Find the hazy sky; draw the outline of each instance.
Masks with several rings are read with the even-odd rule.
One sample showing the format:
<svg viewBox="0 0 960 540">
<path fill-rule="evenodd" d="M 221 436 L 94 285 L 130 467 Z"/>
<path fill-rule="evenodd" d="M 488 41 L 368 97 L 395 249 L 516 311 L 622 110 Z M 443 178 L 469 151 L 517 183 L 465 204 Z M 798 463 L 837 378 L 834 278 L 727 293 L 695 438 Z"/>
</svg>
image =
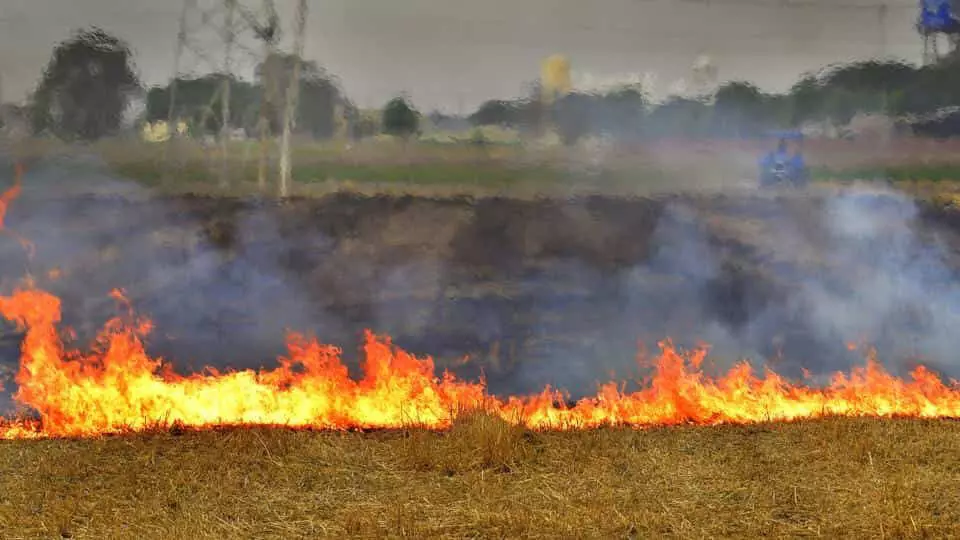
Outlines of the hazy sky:
<svg viewBox="0 0 960 540">
<path fill-rule="evenodd" d="M 711 0 L 706 5 L 692 0 L 428 0 L 311 0 L 306 53 L 340 78 L 349 96 L 362 106 L 378 106 L 400 91 L 406 91 L 421 109 L 470 110 L 486 98 L 518 96 L 524 84 L 537 76 L 540 59 L 556 52 L 568 55 L 576 72 L 605 77 L 651 72 L 657 75 L 659 93 L 665 92 L 671 82 L 687 75 L 698 54 L 705 53 L 714 58 L 721 79 L 749 79 L 768 89 L 784 89 L 803 71 L 834 62 L 879 55 L 885 53 L 915 61 L 920 57 L 921 43 L 914 30 L 916 1 L 892 0 L 882 32 L 878 0 L 794 0 L 816 4 L 778 7 L 782 0 Z M 34 86 L 54 45 L 77 27 L 96 24 L 128 41 L 135 50 L 137 65 L 145 82 L 153 85 L 171 76 L 181 0 L 0 0 L 0 65 L 5 99 L 20 99 Z M 290 25 L 294 0 L 276 0 L 286 24 Z M 237 54 L 237 63 L 248 68 L 254 61 L 250 51 Z M 204 68 L 203 62 L 187 54 L 184 68 Z M 217 59 L 223 54 L 211 44 L 204 51 Z M 258 8 L 261 0 L 240 0 L 252 8 Z M 866 8 L 839 7 L 853 3 Z M 196 34 L 197 41 L 204 43 L 204 34 Z"/>
</svg>

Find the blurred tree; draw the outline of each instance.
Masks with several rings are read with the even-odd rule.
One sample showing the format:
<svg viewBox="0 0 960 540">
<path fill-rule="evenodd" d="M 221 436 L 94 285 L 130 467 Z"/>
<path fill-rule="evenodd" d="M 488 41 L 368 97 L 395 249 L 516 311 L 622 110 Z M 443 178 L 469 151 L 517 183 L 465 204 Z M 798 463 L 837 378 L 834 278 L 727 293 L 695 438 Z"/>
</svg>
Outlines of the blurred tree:
<svg viewBox="0 0 960 540">
<path fill-rule="evenodd" d="M 725 136 L 747 137 L 757 135 L 769 123 L 765 108 L 766 97 L 757 87 L 747 82 L 734 81 L 725 84 L 716 91 L 713 107 L 713 127 L 716 133 Z"/>
<path fill-rule="evenodd" d="M 73 37 L 57 45 L 40 82 L 32 97 L 31 109 L 34 130 L 38 133 L 48 131 L 60 137 L 71 139 L 94 140 L 118 131 L 131 98 L 141 87 L 132 60 L 132 54 L 126 43 L 96 27 L 77 32 Z"/>
<path fill-rule="evenodd" d="M 344 113 L 346 118 L 348 135 L 352 141 L 359 141 L 365 138 L 375 136 L 378 131 L 378 125 L 376 119 L 369 114 L 366 114 L 358 108 L 352 102 L 347 101 L 344 105 Z"/>
<path fill-rule="evenodd" d="M 953 58 L 948 58 L 938 63 L 922 67 L 916 73 L 911 83 L 897 97 L 895 104 L 899 113 L 925 114 L 947 107 L 960 106 L 960 60 Z"/>
<path fill-rule="evenodd" d="M 384 108 L 382 115 L 382 121 L 384 133 L 402 138 L 405 141 L 418 132 L 419 128 L 419 114 L 408 102 L 406 98 L 402 97 L 398 97 L 389 101 Z"/>
<path fill-rule="evenodd" d="M 490 125 L 495 125 L 509 127 L 518 127 L 525 121 L 522 102 L 501 100 L 490 100 L 483 103 L 476 112 L 469 117 L 470 122 L 475 126 Z"/>
<path fill-rule="evenodd" d="M 613 90 L 600 99 L 600 127 L 598 131 L 609 134 L 620 139 L 631 139 L 641 136 L 647 105 L 647 99 L 640 87 L 628 86 Z"/>
<path fill-rule="evenodd" d="M 317 138 L 329 138 L 335 133 L 337 106 L 344 101 L 335 78 L 328 74 L 314 61 L 303 60 L 301 64 L 299 109 L 297 116 L 296 126 L 298 131 L 308 133 Z M 296 59 L 295 55 L 278 53 L 271 56 L 257 67 L 256 74 L 257 82 L 263 96 L 268 85 L 280 85 L 271 95 L 276 96 L 275 104 L 265 103 L 271 110 L 270 116 L 273 132 L 278 132 L 281 127 L 282 115 L 285 105 L 285 92 L 281 91 L 290 79 Z"/>
<path fill-rule="evenodd" d="M 222 123 L 222 109 L 220 105 L 223 74 L 210 74 L 196 78 L 183 78 L 177 80 L 177 99 L 175 117 L 187 121 L 191 132 L 195 135 L 218 134 Z M 260 89 L 246 81 L 231 79 L 230 106 L 231 125 L 251 130 L 255 127 L 259 103 Z M 147 92 L 146 105 L 146 119 L 149 123 L 167 119 L 170 93 L 170 85 L 153 87 Z"/>
<path fill-rule="evenodd" d="M 267 108 L 267 117 L 272 133 L 278 133 L 282 127 L 282 117 L 285 105 L 285 83 L 292 74 L 294 55 L 275 54 L 257 66 L 255 72 L 255 83 L 235 79 L 231 81 L 231 125 L 240 126 L 251 132 L 255 130 L 261 106 Z M 328 138 L 334 134 L 337 123 L 337 107 L 344 99 L 335 80 L 324 72 L 314 61 L 304 61 L 301 70 L 301 85 L 297 126 L 298 131 L 319 138 Z M 223 74 L 209 74 L 196 78 L 178 79 L 176 117 L 189 120 L 193 133 L 212 134 L 218 133 L 222 122 L 219 92 L 222 86 Z M 162 87 L 153 87 L 147 92 L 146 119 L 150 122 L 165 120 L 168 113 L 170 84 Z"/>
<path fill-rule="evenodd" d="M 817 77 L 813 75 L 806 75 L 793 85 L 789 93 L 791 108 L 791 124 L 796 126 L 809 121 L 821 120 L 824 108 L 821 102 L 823 93 Z"/>
<path fill-rule="evenodd" d="M 706 134 L 708 122 L 710 117 L 710 106 L 702 99 L 696 99 L 674 96 L 655 108 L 646 120 L 644 132 L 647 136 L 658 137 L 697 137 Z"/>
<path fill-rule="evenodd" d="M 553 123 L 562 142 L 566 145 L 574 145 L 582 138 L 591 133 L 593 126 L 593 119 L 597 113 L 597 109 L 595 105 L 593 96 L 577 93 L 570 93 L 557 100 L 551 108 Z"/>
</svg>

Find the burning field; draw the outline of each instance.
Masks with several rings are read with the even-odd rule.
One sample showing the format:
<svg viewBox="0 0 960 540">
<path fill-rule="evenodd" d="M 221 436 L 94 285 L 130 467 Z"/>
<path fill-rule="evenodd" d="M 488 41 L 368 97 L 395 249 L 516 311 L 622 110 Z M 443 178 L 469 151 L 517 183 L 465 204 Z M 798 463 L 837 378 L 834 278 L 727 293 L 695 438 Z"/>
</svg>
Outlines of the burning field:
<svg viewBox="0 0 960 540">
<path fill-rule="evenodd" d="M 41 418 L 38 423 L 16 422 L 2 432 L 8 438 L 43 436 L 90 436 L 135 431 L 168 424 L 195 428 L 258 425 L 321 429 L 401 428 L 415 426 L 439 429 L 449 427 L 457 415 L 478 410 L 531 429 L 585 429 L 608 426 L 644 427 L 683 424 L 751 423 L 815 418 L 822 416 L 900 416 L 920 418 L 960 418 L 960 389 L 944 385 L 937 375 L 920 366 L 907 382 L 890 376 L 874 359 L 848 376 L 839 373 L 827 389 L 815 389 L 793 385 L 771 371 L 758 378 L 744 362 L 714 381 L 701 373 L 702 351 L 683 356 L 666 343 L 657 358 L 649 387 L 633 393 L 623 393 L 616 382 L 603 384 L 596 397 L 583 399 L 566 408 L 562 394 L 549 390 L 532 397 L 499 399 L 488 394 L 482 384 L 461 382 L 448 373 L 437 379 L 432 360 L 417 358 L 393 346 L 389 340 L 368 335 L 364 346 L 363 379 L 351 380 L 337 349 L 300 337 L 290 338 L 290 352 L 277 369 L 180 376 L 147 355 L 136 333 L 150 327 L 146 320 L 136 328 L 125 328 L 114 319 L 100 338 L 102 351 L 86 355 L 64 350 L 55 325 L 60 319 L 59 299 L 43 291 L 25 290 L 0 300 L 0 313 L 27 329 L 18 377 L 18 401 L 37 411 Z"/>
<path fill-rule="evenodd" d="M 9 383 L 13 406 L 0 428 L 0 439 L 46 439 L 0 445 L 4 481 L 0 525 L 27 535 L 142 536 L 454 535 L 560 536 L 820 534 L 940 537 L 960 518 L 946 486 L 959 480 L 960 402 L 955 332 L 960 303 L 952 216 L 891 193 L 817 192 L 799 196 L 673 197 L 630 200 L 595 198 L 570 201 L 450 200 L 332 196 L 319 200 L 265 201 L 54 196 L 19 180 L 0 200 L 3 239 L 0 359 L 16 373 Z M 724 424 L 722 430 L 676 428 Z"/>
</svg>

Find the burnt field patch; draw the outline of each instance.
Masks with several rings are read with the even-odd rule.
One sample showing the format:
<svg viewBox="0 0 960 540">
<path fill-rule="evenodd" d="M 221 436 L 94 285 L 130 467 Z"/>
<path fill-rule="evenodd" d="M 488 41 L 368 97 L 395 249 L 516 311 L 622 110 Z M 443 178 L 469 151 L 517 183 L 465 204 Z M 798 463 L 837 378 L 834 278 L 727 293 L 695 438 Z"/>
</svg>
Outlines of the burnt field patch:
<svg viewBox="0 0 960 540">
<path fill-rule="evenodd" d="M 304 332 L 345 348 L 344 356 L 355 368 L 363 329 L 392 336 L 398 345 L 417 354 L 434 356 L 440 365 L 469 380 L 484 375 L 494 393 L 529 393 L 551 383 L 578 395 L 593 393 L 597 381 L 640 376 L 636 361 L 637 342 L 654 351 L 658 340 L 671 338 L 681 345 L 711 342 L 718 370 L 743 357 L 773 364 L 785 376 L 799 376 L 804 368 L 818 375 L 861 363 L 862 353 L 848 351 L 847 342 L 861 339 L 876 345 L 894 373 L 907 371 L 917 359 L 949 376 L 957 373 L 934 354 L 951 344 L 941 329 L 951 319 L 953 275 L 953 227 L 943 213 L 894 195 L 681 196 L 635 199 L 592 197 L 567 200 L 435 199 L 412 197 L 364 197 L 343 194 L 283 201 L 178 197 L 132 200 L 116 197 L 24 198 L 9 210 L 8 225 L 37 244 L 37 259 L 28 263 L 14 239 L 1 239 L 0 275 L 9 288 L 28 271 L 63 301 L 65 324 L 75 330 L 82 347 L 118 308 L 107 295 L 112 288 L 124 288 L 135 309 L 156 323 L 147 348 L 186 371 L 204 366 L 260 367 L 283 353 L 286 330 Z M 16 365 L 18 336 L 7 329 L 4 361 Z"/>
</svg>

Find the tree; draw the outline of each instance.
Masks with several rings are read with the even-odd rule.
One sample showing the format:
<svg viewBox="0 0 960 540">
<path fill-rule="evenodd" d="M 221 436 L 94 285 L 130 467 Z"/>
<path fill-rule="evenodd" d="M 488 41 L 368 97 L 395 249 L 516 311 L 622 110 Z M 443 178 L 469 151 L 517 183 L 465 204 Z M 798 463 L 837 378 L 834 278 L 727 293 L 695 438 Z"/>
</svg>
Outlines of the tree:
<svg viewBox="0 0 960 540">
<path fill-rule="evenodd" d="M 218 134 L 222 125 L 222 113 L 220 92 L 223 86 L 223 74 L 209 74 L 196 78 L 177 78 L 177 93 L 175 117 L 187 121 L 191 132 L 195 134 Z M 255 126 L 259 103 L 260 89 L 245 81 L 232 79 L 230 97 L 230 124 L 250 130 Z M 147 92 L 146 105 L 146 121 L 151 122 L 167 120 L 171 84 L 163 87 L 153 87 Z"/>
<path fill-rule="evenodd" d="M 897 95 L 894 104 L 896 112 L 901 113 L 924 114 L 934 112 L 941 108 L 960 105 L 960 60 L 953 58 L 947 58 L 935 64 L 925 66 L 917 70 L 910 85 Z"/>
<path fill-rule="evenodd" d="M 337 105 L 343 101 L 343 97 L 335 80 L 313 61 L 301 60 L 300 89 L 296 128 L 301 132 L 306 132 L 317 138 L 327 138 L 335 134 Z M 256 80 L 263 96 L 273 96 L 274 104 L 263 98 L 263 106 L 268 107 L 272 131 L 278 132 L 282 122 L 282 113 L 285 107 L 285 93 L 282 89 L 291 78 L 297 55 L 276 53 L 256 67 Z"/>
<path fill-rule="evenodd" d="M 255 131 L 263 107 L 270 131 L 278 134 L 281 130 L 286 97 L 283 90 L 292 73 L 295 55 L 274 54 L 258 65 L 255 71 L 255 83 L 236 79 L 231 80 L 230 107 L 231 125 L 243 127 L 249 131 Z M 299 104 L 297 116 L 297 131 L 321 138 L 331 137 L 335 131 L 337 105 L 345 101 L 336 82 L 312 61 L 305 61 L 302 66 Z M 182 78 L 177 80 L 177 99 L 175 117 L 190 120 L 191 128 L 195 133 L 218 133 L 222 122 L 219 92 L 222 87 L 223 74 L 209 74 L 195 78 Z M 147 94 L 147 121 L 153 122 L 167 119 L 171 85 L 150 88 Z"/>
<path fill-rule="evenodd" d="M 824 93 L 815 75 L 806 75 L 793 85 L 790 91 L 791 113 L 791 124 L 797 126 L 809 121 L 821 120 L 824 108 L 822 104 L 823 94 Z"/>
<path fill-rule="evenodd" d="M 570 146 L 575 144 L 583 137 L 589 134 L 592 128 L 591 121 L 595 113 L 595 109 L 593 97 L 589 95 L 576 93 L 570 93 L 555 102 L 552 108 L 554 125 L 563 144 Z"/>
<path fill-rule="evenodd" d="M 120 128 L 124 113 L 134 94 L 141 88 L 132 60 L 132 55 L 126 43 L 98 28 L 92 28 L 78 32 L 71 38 L 57 45 L 32 99 L 33 128 L 37 132 L 49 131 L 61 137 L 71 139 L 94 140 L 116 132 Z"/>
<path fill-rule="evenodd" d="M 600 98 L 599 102 L 600 114 L 599 123 L 600 131 L 621 139 L 630 139 L 640 136 L 644 117 L 646 113 L 647 103 L 646 97 L 639 87 L 627 86 L 613 90 Z"/>
<path fill-rule="evenodd" d="M 513 127 L 518 125 L 523 121 L 521 109 L 522 105 L 516 102 L 503 100 L 489 100 L 480 105 L 477 111 L 469 117 L 470 122 L 475 126 L 492 125 Z"/>
<path fill-rule="evenodd" d="M 732 81 L 719 88 L 715 94 L 714 109 L 714 128 L 724 135 L 732 135 L 740 137 L 756 135 L 762 128 L 765 123 L 764 113 L 765 97 L 757 87 L 747 82 Z"/>
<path fill-rule="evenodd" d="M 347 101 L 344 106 L 344 113 L 347 124 L 347 132 L 349 137 L 354 141 L 359 141 L 365 138 L 375 136 L 378 131 L 377 117 L 359 109 L 352 103 Z"/>
<path fill-rule="evenodd" d="M 408 102 L 404 97 L 397 97 L 388 102 L 383 111 L 382 119 L 383 129 L 386 134 L 400 137 L 406 141 L 411 136 L 417 133 L 419 129 L 419 114 Z"/>
<path fill-rule="evenodd" d="M 710 113 L 710 106 L 701 99 L 696 99 L 674 96 L 654 109 L 645 121 L 645 133 L 654 137 L 697 137 L 705 133 Z"/>
<path fill-rule="evenodd" d="M 859 112 L 886 112 L 892 96 L 908 88 L 917 79 L 917 71 L 914 67 L 900 61 L 865 61 L 856 62 L 835 68 L 826 72 L 822 78 L 824 87 L 829 90 L 837 90 L 858 95 L 861 100 Z"/>
</svg>

